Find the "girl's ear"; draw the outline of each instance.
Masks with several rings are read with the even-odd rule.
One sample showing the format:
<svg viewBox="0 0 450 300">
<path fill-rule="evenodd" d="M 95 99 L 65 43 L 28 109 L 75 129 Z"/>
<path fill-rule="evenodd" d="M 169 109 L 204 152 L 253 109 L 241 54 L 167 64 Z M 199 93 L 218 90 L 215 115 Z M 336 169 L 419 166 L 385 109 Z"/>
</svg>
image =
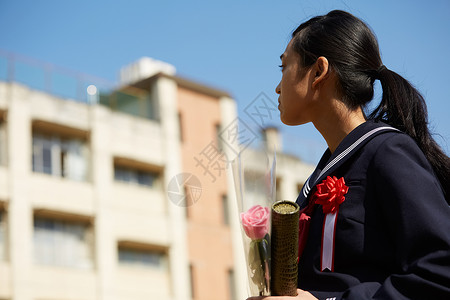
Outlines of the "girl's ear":
<svg viewBox="0 0 450 300">
<path fill-rule="evenodd" d="M 326 57 L 320 56 L 316 61 L 314 65 L 314 73 L 315 71 L 314 79 L 312 83 L 312 87 L 315 88 L 326 79 L 328 78 L 329 70 L 329 63 Z"/>
</svg>

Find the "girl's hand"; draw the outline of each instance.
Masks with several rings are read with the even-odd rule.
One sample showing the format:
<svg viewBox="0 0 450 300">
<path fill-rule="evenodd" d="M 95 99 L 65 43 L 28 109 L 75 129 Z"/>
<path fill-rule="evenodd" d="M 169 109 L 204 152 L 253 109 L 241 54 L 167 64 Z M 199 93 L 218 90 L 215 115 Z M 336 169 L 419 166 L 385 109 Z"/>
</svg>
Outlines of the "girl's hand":
<svg viewBox="0 0 450 300">
<path fill-rule="evenodd" d="M 318 299 L 308 292 L 300 289 L 297 289 L 297 291 L 298 295 L 294 297 L 288 296 L 263 296 L 251 297 L 246 300 L 316 300 Z"/>
</svg>

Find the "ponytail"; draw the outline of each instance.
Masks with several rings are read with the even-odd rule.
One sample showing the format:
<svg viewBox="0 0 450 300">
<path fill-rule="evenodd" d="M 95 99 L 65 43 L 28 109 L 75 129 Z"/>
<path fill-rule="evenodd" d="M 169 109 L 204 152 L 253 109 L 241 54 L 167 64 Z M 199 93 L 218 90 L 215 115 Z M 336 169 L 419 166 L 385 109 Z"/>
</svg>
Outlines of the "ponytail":
<svg viewBox="0 0 450 300">
<path fill-rule="evenodd" d="M 427 107 L 424 99 L 420 93 L 405 79 L 396 73 L 388 69 L 382 65 L 376 73 L 375 78 L 380 80 L 383 91 L 381 102 L 367 118 L 377 120 L 381 120 L 398 129 L 406 133 L 414 139 L 430 163 L 442 186 L 447 202 L 450 200 L 450 159 L 443 151 L 432 137 L 428 127 Z"/>
</svg>

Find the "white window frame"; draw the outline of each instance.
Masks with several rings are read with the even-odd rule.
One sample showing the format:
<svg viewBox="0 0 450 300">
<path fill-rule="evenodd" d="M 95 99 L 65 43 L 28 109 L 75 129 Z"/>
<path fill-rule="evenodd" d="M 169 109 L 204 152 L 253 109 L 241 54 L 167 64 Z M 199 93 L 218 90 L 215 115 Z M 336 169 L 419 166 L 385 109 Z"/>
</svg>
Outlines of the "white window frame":
<svg viewBox="0 0 450 300">
<path fill-rule="evenodd" d="M 6 123 L 0 118 L 0 166 L 6 166 L 7 164 L 7 140 L 6 127 Z"/>
<path fill-rule="evenodd" d="M 125 247 L 119 245 L 117 249 L 117 257 L 119 266 L 126 267 L 135 268 L 159 270 L 164 272 L 168 271 L 168 254 L 163 251 L 148 249 L 138 249 L 131 247 Z M 149 255 L 149 258 L 157 260 L 156 263 L 145 262 L 145 255 Z M 130 257 L 124 261 L 124 254 Z M 136 257 L 131 257 L 132 253 L 136 253 Z M 123 251 L 128 252 L 123 254 Z"/>
<path fill-rule="evenodd" d="M 58 136 L 45 136 L 37 133 L 33 134 L 32 151 L 32 168 L 34 172 L 43 173 L 55 176 L 67 178 L 79 181 L 86 181 L 88 176 L 88 159 L 87 146 L 85 142 L 79 139 L 71 138 L 62 138 Z M 45 162 L 44 155 L 44 151 L 50 151 L 50 160 Z"/>
<path fill-rule="evenodd" d="M 41 216 L 34 216 L 33 232 L 34 260 L 36 264 L 84 269 L 93 269 L 94 263 L 94 254 L 93 231 L 92 226 L 87 223 L 57 219 Z"/>
<path fill-rule="evenodd" d="M 139 186 L 149 188 L 158 188 L 160 184 L 160 180 L 161 174 L 158 172 L 156 172 L 141 170 L 125 166 L 118 165 L 114 164 L 114 180 L 121 183 L 138 185 Z M 153 177 L 151 183 L 147 184 L 140 182 L 139 177 L 140 174 L 147 174 L 151 177 Z"/>
<path fill-rule="evenodd" d="M 7 220 L 7 215 L 5 210 L 0 209 L 0 261 L 4 261 L 7 260 L 8 241 Z"/>
</svg>

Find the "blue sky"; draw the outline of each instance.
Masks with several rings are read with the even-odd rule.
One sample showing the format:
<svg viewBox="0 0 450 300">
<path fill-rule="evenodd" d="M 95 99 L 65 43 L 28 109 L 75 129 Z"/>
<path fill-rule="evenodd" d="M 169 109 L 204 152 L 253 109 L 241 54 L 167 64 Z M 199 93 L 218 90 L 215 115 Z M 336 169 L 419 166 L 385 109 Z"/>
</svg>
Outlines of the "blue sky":
<svg viewBox="0 0 450 300">
<path fill-rule="evenodd" d="M 324 14 L 333 9 L 344 9 L 364 19 L 377 35 L 384 64 L 409 80 L 424 94 L 428 104 L 431 129 L 441 135 L 436 137 L 448 154 L 450 146 L 450 97 L 448 92 L 450 63 L 450 0 L 416 1 L 359 1 L 355 0 L 329 1 L 312 0 L 292 1 L 243 0 L 201 1 L 140 1 L 136 0 L 118 1 L 94 0 L 60 1 L 40 0 L 31 1 L 13 0 L 0 0 L 0 49 L 30 57 L 72 70 L 116 81 L 121 67 L 145 56 L 168 62 L 175 66 L 179 75 L 228 91 L 237 101 L 240 114 L 245 118 L 242 110 L 262 92 L 276 103 L 277 97 L 274 90 L 281 76 L 278 68 L 280 55 L 284 50 L 293 29 L 303 21 L 318 14 Z M 272 124 L 280 128 L 285 138 L 285 148 L 313 162 L 319 158 L 326 146 L 321 137 L 311 125 L 288 127 L 275 118 Z"/>
</svg>

